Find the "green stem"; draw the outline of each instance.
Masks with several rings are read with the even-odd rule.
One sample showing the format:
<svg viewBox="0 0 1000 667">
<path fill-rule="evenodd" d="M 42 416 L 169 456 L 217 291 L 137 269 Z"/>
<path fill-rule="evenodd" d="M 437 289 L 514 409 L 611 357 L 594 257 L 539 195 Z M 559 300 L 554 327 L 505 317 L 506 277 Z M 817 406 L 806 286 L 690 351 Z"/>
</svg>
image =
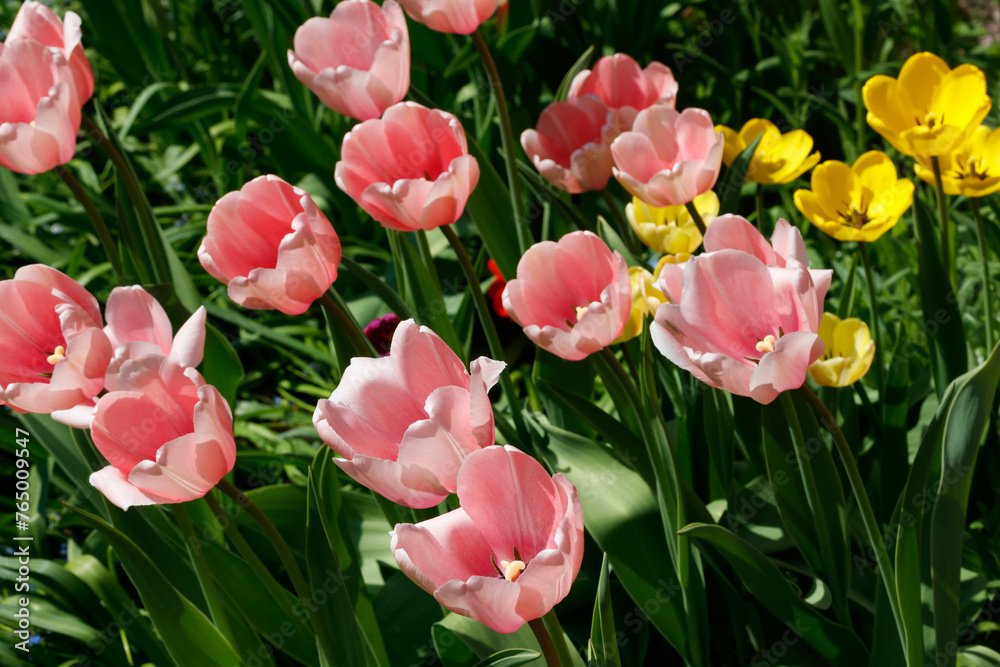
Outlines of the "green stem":
<svg viewBox="0 0 1000 667">
<path fill-rule="evenodd" d="M 702 235 L 704 235 L 706 231 L 706 227 L 704 222 L 693 201 L 685 203 L 685 206 L 696 226 Z"/>
<path fill-rule="evenodd" d="M 441 291 L 441 285 L 435 262 L 429 246 L 426 232 L 422 229 L 415 232 L 417 238 L 420 255 L 437 290 Z"/>
<path fill-rule="evenodd" d="M 59 175 L 81 205 L 91 222 L 119 282 L 122 282 L 124 275 L 122 261 L 116 244 L 102 216 L 83 187 L 65 165 L 60 165 L 53 170 Z"/>
<path fill-rule="evenodd" d="M 949 235 L 948 206 L 944 189 L 939 160 L 938 156 L 932 156 L 931 159 L 935 181 L 940 227 L 940 240 L 943 271 L 946 279 L 952 286 L 951 273 L 951 257 Z"/>
<path fill-rule="evenodd" d="M 872 331 L 875 344 L 875 359 L 879 409 L 880 414 L 884 411 L 885 403 L 884 399 L 885 385 L 885 369 L 883 363 L 883 356 L 879 309 L 874 274 L 872 270 L 866 242 L 860 241 L 859 248 L 865 272 L 869 298 L 869 304 L 872 322 Z"/>
<path fill-rule="evenodd" d="M 534 243 L 523 209 L 523 200 L 520 177 L 517 168 L 517 145 L 515 141 L 505 95 L 498 70 L 481 32 L 477 30 L 471 34 L 472 41 L 479 55 L 488 77 L 496 102 L 501 130 L 502 146 L 505 154 L 506 172 L 509 187 L 515 226 L 520 250 L 522 254 Z"/>
<path fill-rule="evenodd" d="M 863 99 L 861 73 L 863 69 L 864 22 L 863 6 L 860 0 L 852 0 L 854 15 L 854 48 L 855 90 L 856 100 L 855 104 L 856 142 L 856 149 L 859 157 L 864 150 L 865 113 Z"/>
<path fill-rule="evenodd" d="M 226 615 L 207 561 L 201 548 L 185 503 L 172 506 L 173 513 L 180 531 L 184 537 L 188 552 L 193 564 L 213 621 L 216 626 L 233 647 L 238 646 Z"/>
<path fill-rule="evenodd" d="M 879 526 L 866 491 L 865 487 L 850 447 L 844 435 L 825 406 L 807 385 L 803 385 L 798 391 L 807 400 L 819 419 L 820 423 L 831 433 L 836 448 L 846 470 L 860 513 L 868 539 L 875 553 L 878 570 L 883 582 L 904 651 L 907 645 L 905 628 L 902 621 L 896 589 L 895 576 L 889 554 L 879 530 Z"/>
<path fill-rule="evenodd" d="M 989 269 L 989 259 L 985 225 L 981 214 L 979 198 L 971 198 L 974 218 L 976 222 L 980 256 L 982 266 L 984 286 L 984 302 L 986 350 L 991 350 L 993 345 L 993 327 L 994 321 L 991 284 Z"/>
<path fill-rule="evenodd" d="M 766 235 L 764 215 L 763 185 L 757 182 L 756 186 L 755 193 L 757 220 L 756 220 L 758 229 L 762 235 Z"/>
<path fill-rule="evenodd" d="M 554 645 L 556 653 L 562 664 L 569 666 L 573 665 L 573 658 L 568 645 L 554 608 L 541 618 L 545 627 Z"/>
<path fill-rule="evenodd" d="M 600 191 L 603 198 L 611 213 L 620 236 L 628 249 L 634 255 L 638 251 L 628 222 L 619 206 L 607 188 Z"/>
<path fill-rule="evenodd" d="M 438 228 L 443 232 L 456 254 L 466 279 L 472 292 L 473 302 L 488 342 L 491 355 L 496 361 L 505 361 L 504 351 L 474 267 L 461 241 L 449 224 Z M 507 398 L 518 436 L 525 445 L 530 442 L 530 435 L 520 409 L 520 400 L 510 376 L 509 372 L 501 372 L 500 379 L 502 389 Z"/>
<path fill-rule="evenodd" d="M 317 300 L 330 316 L 332 321 L 339 325 L 350 340 L 358 356 L 378 357 L 370 343 L 364 335 L 360 327 L 353 317 L 346 312 L 329 293 L 325 293 Z"/>
<path fill-rule="evenodd" d="M 345 255 L 341 259 L 341 264 L 348 274 L 352 275 L 370 289 L 398 316 L 402 319 L 408 319 L 413 317 L 412 313 L 399 294 L 375 274 L 351 258 Z"/>
<path fill-rule="evenodd" d="M 563 667 L 552 639 L 547 630 L 543 620 L 539 618 L 529 621 L 528 624 L 535 636 L 539 644 L 548 667 Z"/>
</svg>

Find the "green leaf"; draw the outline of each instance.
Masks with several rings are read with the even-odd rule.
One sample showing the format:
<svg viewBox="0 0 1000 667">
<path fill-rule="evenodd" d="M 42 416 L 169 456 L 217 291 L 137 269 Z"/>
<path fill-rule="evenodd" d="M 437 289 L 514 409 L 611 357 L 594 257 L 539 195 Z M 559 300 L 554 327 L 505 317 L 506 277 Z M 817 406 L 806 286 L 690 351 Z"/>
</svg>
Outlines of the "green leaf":
<svg viewBox="0 0 1000 667">
<path fill-rule="evenodd" d="M 203 361 L 200 367 L 206 382 L 216 387 L 231 407 L 235 406 L 236 392 L 238 386 L 244 377 L 243 367 L 237 354 L 228 340 L 215 326 L 208 324 L 206 328 L 206 335 Z"/>
<path fill-rule="evenodd" d="M 555 97 L 555 102 L 564 101 L 567 99 L 572 81 L 578 74 L 586 69 L 593 55 L 595 49 L 595 45 L 590 45 L 578 59 L 566 74 L 560 84 L 556 92 Z"/>
<path fill-rule="evenodd" d="M 859 664 L 868 664 L 868 652 L 859 637 L 846 628 L 827 619 L 801 600 L 788 584 L 784 576 L 769 559 L 742 539 L 720 526 L 701 524 L 691 524 L 679 532 L 693 539 L 701 546 L 708 545 L 715 547 L 736 571 L 747 588 L 775 617 L 787 625 L 789 629 L 831 663 L 840 665 Z"/>
<path fill-rule="evenodd" d="M 179 665 L 239 664 L 241 659 L 221 634 L 202 612 L 178 592 L 147 555 L 126 535 L 97 516 L 78 508 L 68 507 L 99 531 L 109 542 L 122 563 L 173 660 Z"/>
<path fill-rule="evenodd" d="M 521 665 L 526 665 L 536 661 L 542 655 L 540 652 L 523 649 L 507 649 L 496 653 L 477 663 L 475 667 L 517 667 Z"/>
<path fill-rule="evenodd" d="M 756 148 L 763 136 L 763 132 L 751 142 L 740 155 L 736 157 L 727 170 L 726 174 L 717 191 L 719 196 L 721 213 L 737 213 L 741 191 Z"/>
<path fill-rule="evenodd" d="M 592 653 L 588 663 L 597 667 L 621 667 L 621 660 L 619 654 L 614 622 L 614 617 L 609 586 L 609 566 L 607 552 L 603 557 L 591 627 L 590 646 Z"/>
<path fill-rule="evenodd" d="M 495 261 L 505 279 L 510 280 L 515 277 L 520 254 L 510 198 L 506 185 L 482 149 L 469 136 L 468 141 L 469 153 L 474 156 L 479 165 L 480 175 L 478 184 L 469 197 L 466 206 L 466 210 L 474 222 L 491 258 Z"/>
<path fill-rule="evenodd" d="M 841 0 L 819 0 L 819 6 L 821 17 L 829 39 L 844 68 L 850 73 L 854 73 L 855 65 L 853 52 L 854 42 L 852 34 L 845 18 L 845 14 L 841 7 Z"/>
<path fill-rule="evenodd" d="M 404 236 L 398 235 L 396 243 L 400 250 L 403 267 L 407 277 L 406 282 L 410 289 L 414 308 L 419 323 L 427 325 L 445 341 L 463 360 L 466 355 L 466 351 L 455 329 L 451 318 L 448 313 L 442 292 L 432 279 L 417 250 Z"/>
<path fill-rule="evenodd" d="M 960 583 L 966 511 L 979 445 L 993 409 L 993 402 L 1000 376 L 1000 345 L 997 345 L 984 363 L 956 380 L 954 398 L 947 412 L 942 441 L 942 464 L 939 495 L 933 511 L 931 525 L 931 568 L 935 616 L 934 621 L 936 644 L 940 650 L 958 638 L 960 627 Z M 946 652 L 947 660 L 946 667 L 955 664 L 955 656 Z"/>
</svg>

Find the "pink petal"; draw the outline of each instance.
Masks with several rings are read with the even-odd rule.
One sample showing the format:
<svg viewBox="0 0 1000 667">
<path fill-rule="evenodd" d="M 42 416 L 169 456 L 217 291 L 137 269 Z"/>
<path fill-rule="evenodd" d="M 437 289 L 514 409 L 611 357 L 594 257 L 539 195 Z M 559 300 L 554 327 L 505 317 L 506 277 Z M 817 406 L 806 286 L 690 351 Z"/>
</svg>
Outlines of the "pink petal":
<svg viewBox="0 0 1000 667">
<path fill-rule="evenodd" d="M 817 334 L 809 332 L 793 332 L 779 338 L 775 344 L 775 351 L 766 354 L 762 357 L 750 383 L 751 397 L 762 404 L 767 404 L 774 400 L 780 392 L 801 387 L 805 380 L 808 366 L 819 358 L 824 350 L 824 344 Z"/>
<path fill-rule="evenodd" d="M 142 341 L 154 344 L 166 355 L 170 353 L 173 336 L 172 328 L 166 313 L 156 299 L 140 286 L 115 287 L 108 298 L 106 307 L 107 325 L 104 330 L 114 348 L 131 341 Z"/>
</svg>

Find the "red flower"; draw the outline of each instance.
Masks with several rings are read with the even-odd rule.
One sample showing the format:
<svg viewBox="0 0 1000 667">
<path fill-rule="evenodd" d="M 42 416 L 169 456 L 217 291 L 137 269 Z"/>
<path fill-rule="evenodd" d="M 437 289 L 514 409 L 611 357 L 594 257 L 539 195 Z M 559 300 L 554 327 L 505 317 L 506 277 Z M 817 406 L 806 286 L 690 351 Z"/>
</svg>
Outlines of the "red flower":
<svg viewBox="0 0 1000 667">
<path fill-rule="evenodd" d="M 500 317 L 509 318 L 509 315 L 503 305 L 502 295 L 506 286 L 506 282 L 493 259 L 489 259 L 487 263 L 488 270 L 495 276 L 495 279 L 487 290 L 486 296 L 491 300 L 495 311 Z"/>
</svg>

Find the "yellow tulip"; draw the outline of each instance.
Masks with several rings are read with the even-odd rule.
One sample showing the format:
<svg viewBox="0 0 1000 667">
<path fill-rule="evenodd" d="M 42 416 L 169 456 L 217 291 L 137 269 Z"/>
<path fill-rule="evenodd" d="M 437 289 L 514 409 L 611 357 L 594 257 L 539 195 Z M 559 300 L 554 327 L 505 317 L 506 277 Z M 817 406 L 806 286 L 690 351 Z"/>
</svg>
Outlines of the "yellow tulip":
<svg viewBox="0 0 1000 667">
<path fill-rule="evenodd" d="M 981 197 L 1000 191 L 1000 129 L 992 130 L 982 124 L 961 144 L 952 151 L 941 155 L 939 161 L 945 194 L 973 197 Z M 919 177 L 931 184 L 935 183 L 933 167 L 929 159 L 920 157 L 914 169 Z"/>
<path fill-rule="evenodd" d="M 723 160 L 728 167 L 759 135 L 763 135 L 755 151 L 746 175 L 746 180 L 764 184 L 785 184 L 794 180 L 817 164 L 820 158 L 820 152 L 809 154 L 813 147 L 813 138 L 803 130 L 795 130 L 782 134 L 778 128 L 768 120 L 756 118 L 746 122 L 738 133 L 730 128 L 720 125 L 715 128 L 724 134 L 725 143 L 723 155 Z"/>
<path fill-rule="evenodd" d="M 813 224 L 832 237 L 841 241 L 874 241 L 894 226 L 912 204 L 914 185 L 907 179 L 897 179 L 896 167 L 886 154 L 879 151 L 871 151 L 859 157 L 851 168 L 841 161 L 827 161 L 816 167 L 811 176 L 812 190 L 799 189 L 794 194 L 794 202 L 799 211 Z"/>
<path fill-rule="evenodd" d="M 902 67 L 898 79 L 883 75 L 874 76 L 863 86 L 863 96 L 869 125 L 901 152 L 911 156 L 936 156 L 946 153 L 964 140 L 982 121 L 990 110 L 991 100 L 986 91 L 986 77 L 980 69 L 970 64 L 963 64 L 952 70 L 939 56 L 924 52 L 912 55 Z"/>
<path fill-rule="evenodd" d="M 618 343 L 627 341 L 642 333 L 645 315 L 654 313 L 659 305 L 666 302 L 666 298 L 654 285 L 654 276 L 648 271 L 641 267 L 629 267 L 629 273 L 632 287 L 633 299 L 632 311 L 624 327 L 621 335 L 613 342 Z"/>
<path fill-rule="evenodd" d="M 867 324 L 856 318 L 841 319 L 834 314 L 823 312 L 818 333 L 826 348 L 822 356 L 808 368 L 808 373 L 820 386 L 845 387 L 861 379 L 868 371 L 874 358 L 875 348 Z"/>
<path fill-rule="evenodd" d="M 643 243 L 656 252 L 669 253 L 692 253 L 702 244 L 702 236 L 685 206 L 670 206 L 662 208 L 650 206 L 635 196 L 632 202 L 626 206 L 626 214 L 633 230 Z M 720 202 L 715 192 L 710 190 L 694 198 L 693 202 L 706 226 L 719 214 Z"/>
</svg>

